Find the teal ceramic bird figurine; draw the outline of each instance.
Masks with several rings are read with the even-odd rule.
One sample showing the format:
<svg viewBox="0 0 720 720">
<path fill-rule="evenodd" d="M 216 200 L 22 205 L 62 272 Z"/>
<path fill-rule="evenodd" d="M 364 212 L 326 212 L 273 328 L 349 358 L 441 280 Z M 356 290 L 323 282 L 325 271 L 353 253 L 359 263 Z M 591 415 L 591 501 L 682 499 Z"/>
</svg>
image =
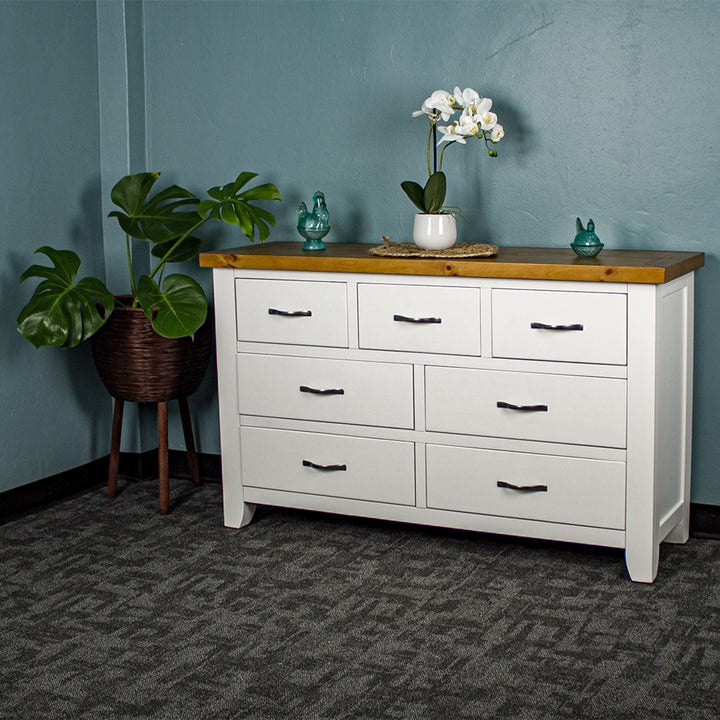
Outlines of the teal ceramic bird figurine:
<svg viewBox="0 0 720 720">
<path fill-rule="evenodd" d="M 317 191 L 313 197 L 313 210 L 309 212 L 305 203 L 301 201 L 297 207 L 298 218 L 297 229 L 301 236 L 305 238 L 302 250 L 325 250 L 326 246 L 322 240 L 328 233 L 330 229 L 329 220 L 329 213 L 326 206 L 324 193 Z"/>
<path fill-rule="evenodd" d="M 576 229 L 577 233 L 573 241 L 570 246 L 579 257 L 594 257 L 598 255 L 604 246 L 600 241 L 594 231 L 595 225 L 592 219 L 588 220 L 587 231 L 583 226 L 579 216 L 576 220 Z"/>
</svg>

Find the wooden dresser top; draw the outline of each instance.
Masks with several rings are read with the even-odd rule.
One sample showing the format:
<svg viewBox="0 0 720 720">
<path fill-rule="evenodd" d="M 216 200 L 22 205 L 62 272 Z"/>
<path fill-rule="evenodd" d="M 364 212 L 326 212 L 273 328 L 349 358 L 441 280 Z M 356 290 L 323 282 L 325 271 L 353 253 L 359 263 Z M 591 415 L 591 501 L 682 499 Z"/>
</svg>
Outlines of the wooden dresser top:
<svg viewBox="0 0 720 720">
<path fill-rule="evenodd" d="M 704 252 L 690 252 L 604 249 L 597 258 L 581 258 L 576 256 L 571 248 L 501 247 L 494 258 L 442 259 L 382 257 L 369 255 L 370 243 L 327 243 L 326 251 L 302 251 L 302 241 L 292 242 L 272 242 L 199 254 L 201 267 L 393 274 L 408 275 L 476 277 L 661 284 L 704 266 Z"/>
</svg>

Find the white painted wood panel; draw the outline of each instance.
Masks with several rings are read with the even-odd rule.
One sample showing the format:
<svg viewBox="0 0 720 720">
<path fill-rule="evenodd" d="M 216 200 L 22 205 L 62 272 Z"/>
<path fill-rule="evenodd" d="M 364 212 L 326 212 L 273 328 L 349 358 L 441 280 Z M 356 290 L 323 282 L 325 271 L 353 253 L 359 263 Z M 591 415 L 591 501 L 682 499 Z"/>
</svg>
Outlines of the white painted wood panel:
<svg viewBox="0 0 720 720">
<path fill-rule="evenodd" d="M 397 285 L 358 283 L 359 344 L 361 348 L 417 352 L 469 355 L 480 355 L 480 291 L 476 288 L 461 288 L 430 286 Z"/>
<path fill-rule="evenodd" d="M 491 436 L 623 448 L 625 444 L 626 385 L 624 380 L 616 379 L 527 373 L 501 372 L 448 367 L 428 366 L 426 370 L 426 429 L 430 431 Z M 504 403 L 515 407 L 499 407 Z M 524 410 L 514 408 L 532 408 Z"/>
<path fill-rule="evenodd" d="M 656 575 L 660 541 L 685 542 L 688 530 L 692 395 L 693 273 L 661 285 L 501 278 L 433 277 L 227 268 L 214 271 L 225 524 L 236 528 L 250 522 L 255 502 L 486 531 L 624 547 L 630 578 L 651 583 Z M 346 449 L 354 467 L 361 462 L 362 478 L 343 487 L 342 472 L 312 466 L 344 464 L 336 453 Z M 529 328 L 531 321 L 551 325 L 582 324 L 582 332 Z M 496 485 L 498 481 L 518 486 L 529 483 L 548 487 L 535 493 Z M 440 322 L 416 323 L 394 320 L 396 314 L 411 318 L 440 318 Z M 301 392 L 299 386 L 343 391 L 342 395 Z M 517 410 L 525 405 L 545 405 L 547 410 Z M 317 324 L 297 322 L 313 317 Z"/>
<path fill-rule="evenodd" d="M 250 427 L 240 429 L 240 439 L 243 449 L 241 461 L 243 482 L 246 486 L 384 503 L 415 505 L 414 462 L 414 443 L 334 435 Z"/>
<path fill-rule="evenodd" d="M 239 341 L 341 347 L 348 347 L 347 288 L 344 282 L 332 282 L 282 281 L 266 279 L 242 279 L 236 281 L 236 313 L 237 337 Z"/>
<path fill-rule="evenodd" d="M 492 352 L 494 357 L 625 365 L 626 361 L 627 303 L 625 295 L 608 293 L 566 292 L 535 290 L 514 290 L 492 289 Z"/>
<path fill-rule="evenodd" d="M 242 414 L 402 428 L 413 428 L 413 366 L 405 364 L 380 363 L 241 353 L 237 355 L 237 382 L 238 411 Z"/>
<path fill-rule="evenodd" d="M 427 445 L 427 505 L 432 508 L 615 529 L 625 529 L 625 463 L 522 453 L 514 453 L 437 445 Z M 500 487 L 504 483 L 514 487 Z"/>
</svg>

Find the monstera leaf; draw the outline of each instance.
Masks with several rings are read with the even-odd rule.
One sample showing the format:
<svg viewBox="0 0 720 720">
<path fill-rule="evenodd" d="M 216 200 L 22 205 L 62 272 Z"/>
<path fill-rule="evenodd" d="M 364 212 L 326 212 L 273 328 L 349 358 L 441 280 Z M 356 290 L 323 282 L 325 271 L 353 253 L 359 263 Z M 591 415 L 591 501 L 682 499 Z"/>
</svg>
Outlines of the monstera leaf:
<svg viewBox="0 0 720 720">
<path fill-rule="evenodd" d="M 179 274 L 166 276 L 161 289 L 153 278 L 144 275 L 139 278 L 137 285 L 137 296 L 144 313 L 151 321 L 153 329 L 160 335 L 167 338 L 194 337 L 195 332 L 204 324 L 207 314 L 207 299 L 201 286 L 190 277 Z"/>
<path fill-rule="evenodd" d="M 171 240 L 164 242 L 155 244 L 151 251 L 152 256 L 159 258 L 164 258 L 165 262 L 178 263 L 185 262 L 194 258 L 197 254 L 204 240 L 199 238 L 189 236 L 181 240 Z"/>
<path fill-rule="evenodd" d="M 176 185 L 172 185 L 148 200 L 148 196 L 160 173 L 139 173 L 123 177 L 111 190 L 111 199 L 122 211 L 112 211 L 109 216 L 116 217 L 124 232 L 135 238 L 155 243 L 166 243 L 190 233 L 204 221 L 197 214 L 198 199 L 190 192 Z"/>
<path fill-rule="evenodd" d="M 244 172 L 238 176 L 234 182 L 221 186 L 214 187 L 208 190 L 208 195 L 213 199 L 200 202 L 198 206 L 198 211 L 202 216 L 238 226 L 248 239 L 253 242 L 255 238 L 255 228 L 258 232 L 258 239 L 262 242 L 269 236 L 270 230 L 269 226 L 275 227 L 275 218 L 273 214 L 262 208 L 250 204 L 251 201 L 264 200 L 282 200 L 277 187 L 270 182 L 241 191 L 249 182 L 256 177 L 258 173 Z"/>
<path fill-rule="evenodd" d="M 58 250 L 44 246 L 35 251 L 46 255 L 55 267 L 32 265 L 21 275 L 20 282 L 33 277 L 44 278 L 18 317 L 18 331 L 36 347 L 55 345 L 65 348 L 75 347 L 96 332 L 107 321 L 114 307 L 114 297 L 100 280 L 90 277 L 75 281 L 81 261 L 75 252 L 67 250 Z M 98 310 L 97 301 L 106 309 L 102 316 Z"/>
</svg>

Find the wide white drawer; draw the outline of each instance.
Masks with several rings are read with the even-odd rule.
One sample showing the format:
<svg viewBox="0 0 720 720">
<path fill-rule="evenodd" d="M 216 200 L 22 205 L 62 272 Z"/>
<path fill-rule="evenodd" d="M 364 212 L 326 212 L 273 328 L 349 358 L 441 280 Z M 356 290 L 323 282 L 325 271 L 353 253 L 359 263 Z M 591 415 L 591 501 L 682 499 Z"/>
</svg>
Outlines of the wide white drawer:
<svg viewBox="0 0 720 720">
<path fill-rule="evenodd" d="M 344 347 L 348 346 L 346 283 L 339 282 L 326 282 L 250 279 L 237 279 L 235 285 L 237 329 L 238 341 Z"/>
<path fill-rule="evenodd" d="M 627 296 L 623 294 L 555 291 L 494 289 L 492 293 L 492 352 L 494 357 L 626 365 L 627 327 Z"/>
<path fill-rule="evenodd" d="M 426 370 L 426 429 L 432 431 L 623 448 L 626 442 L 626 380 L 618 379 L 451 368 L 428 366 Z"/>
<path fill-rule="evenodd" d="M 242 427 L 240 431 L 241 447 L 241 469 L 243 485 L 269 489 L 406 505 L 415 505 L 414 472 L 414 444 L 410 442 L 391 441 L 326 434 L 248 427 Z"/>
<path fill-rule="evenodd" d="M 625 529 L 625 464 L 620 462 L 432 445 L 427 447 L 427 505 L 432 508 L 614 529 Z"/>
<path fill-rule="evenodd" d="M 413 428 L 413 369 L 411 365 L 254 354 L 237 354 L 238 387 L 238 407 L 240 414 L 403 428 Z"/>
<path fill-rule="evenodd" d="M 479 355 L 481 351 L 480 340 L 480 290 L 476 288 L 464 288 L 418 285 L 394 285 L 358 283 L 359 341 L 360 348 L 418 352 L 469 355 Z"/>
</svg>

